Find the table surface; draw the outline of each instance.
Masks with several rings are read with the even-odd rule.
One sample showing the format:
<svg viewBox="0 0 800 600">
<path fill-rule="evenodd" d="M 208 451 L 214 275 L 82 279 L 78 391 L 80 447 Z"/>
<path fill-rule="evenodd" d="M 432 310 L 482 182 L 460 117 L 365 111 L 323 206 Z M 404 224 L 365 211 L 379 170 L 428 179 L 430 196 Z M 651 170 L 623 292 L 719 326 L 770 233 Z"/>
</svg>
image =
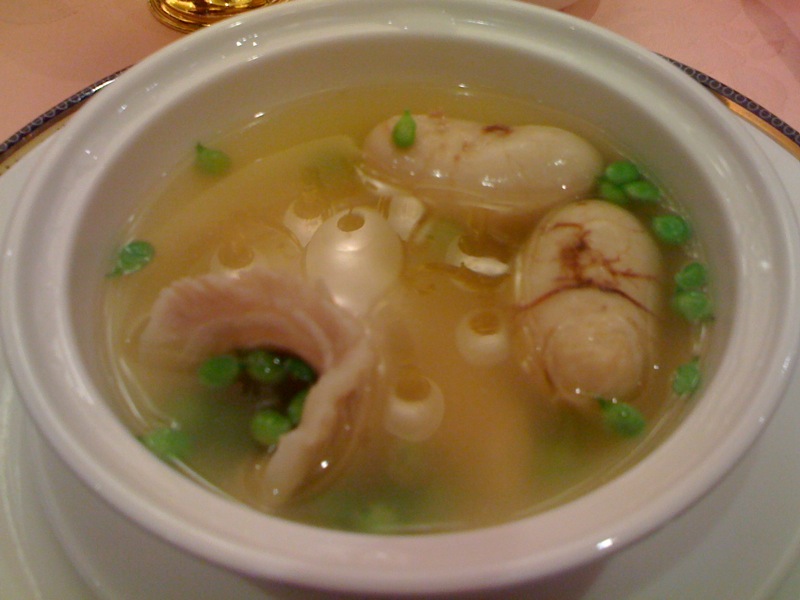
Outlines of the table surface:
<svg viewBox="0 0 800 600">
<path fill-rule="evenodd" d="M 800 130 L 800 0 L 579 0 L 563 11 L 593 22 L 651 49 L 701 71 L 740 92 L 796 128 Z M 95 81 L 133 64 L 183 35 L 155 21 L 145 0 L 0 0 L 0 83 L 2 90 L 0 109 L 0 141 L 6 139 L 42 113 Z"/>
</svg>

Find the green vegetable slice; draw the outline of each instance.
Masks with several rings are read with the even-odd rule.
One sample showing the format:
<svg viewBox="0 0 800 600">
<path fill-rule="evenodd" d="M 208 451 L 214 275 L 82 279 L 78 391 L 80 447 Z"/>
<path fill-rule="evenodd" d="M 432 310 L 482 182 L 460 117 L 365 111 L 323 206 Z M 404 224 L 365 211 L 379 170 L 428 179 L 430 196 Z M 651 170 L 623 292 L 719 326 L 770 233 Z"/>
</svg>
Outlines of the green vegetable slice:
<svg viewBox="0 0 800 600">
<path fill-rule="evenodd" d="M 198 142 L 195 148 L 195 163 L 199 170 L 210 175 L 220 175 L 228 171 L 231 165 L 231 159 L 224 151 L 209 148 Z"/>
<path fill-rule="evenodd" d="M 153 245 L 149 242 L 141 240 L 134 240 L 125 245 L 118 251 L 116 263 L 112 270 L 108 273 L 107 277 L 117 277 L 130 274 L 140 270 L 152 261 L 155 255 L 155 250 Z"/>
<path fill-rule="evenodd" d="M 163 460 L 167 460 L 185 459 L 191 451 L 192 443 L 190 436 L 186 432 L 174 427 L 164 427 L 153 430 L 141 437 L 140 440 L 150 451 Z"/>
<path fill-rule="evenodd" d="M 705 265 L 699 262 L 692 262 L 683 267 L 674 277 L 674 281 L 680 290 L 697 290 L 703 288 L 709 282 L 708 271 Z"/>
<path fill-rule="evenodd" d="M 290 431 L 293 427 L 289 417 L 273 409 L 266 409 L 256 412 L 250 424 L 250 432 L 253 438 L 258 444 L 268 447 L 277 444 L 281 436 Z"/>
<path fill-rule="evenodd" d="M 312 383 L 316 381 L 316 374 L 313 368 L 303 360 L 293 356 L 289 356 L 284 362 L 284 367 L 288 375 L 298 382 Z"/>
<path fill-rule="evenodd" d="M 631 199 L 643 203 L 655 203 L 660 199 L 661 195 L 660 191 L 656 185 L 644 179 L 641 179 L 624 184 L 622 188 L 627 196 Z"/>
<path fill-rule="evenodd" d="M 699 387 L 701 380 L 701 373 L 699 363 L 699 359 L 695 358 L 690 362 L 680 365 L 676 370 L 673 376 L 672 383 L 672 388 L 675 393 L 682 396 L 690 395 Z"/>
<path fill-rule="evenodd" d="M 226 387 L 234 383 L 238 378 L 242 369 L 241 363 L 237 357 L 228 354 L 211 357 L 203 363 L 198 370 L 198 376 L 201 382 L 210 387 L 219 388 Z"/>
<path fill-rule="evenodd" d="M 275 384 L 279 383 L 285 379 L 287 375 L 283 357 L 277 353 L 259 349 L 249 352 L 244 358 L 244 364 L 248 375 L 254 380 L 260 383 Z"/>
<path fill-rule="evenodd" d="M 624 437 L 634 437 L 643 432 L 646 426 L 646 422 L 642 414 L 634 407 L 626 403 L 617 401 L 613 401 L 602 398 L 597 398 L 598 404 L 599 403 L 605 425 L 614 432 Z"/>
<path fill-rule="evenodd" d="M 712 302 L 705 292 L 697 290 L 679 290 L 673 297 L 672 306 L 677 312 L 689 321 L 693 323 L 697 323 L 707 321 L 712 319 L 714 315 Z"/>
<path fill-rule="evenodd" d="M 686 220 L 679 216 L 672 214 L 660 215 L 653 217 L 651 224 L 654 232 L 659 239 L 665 243 L 672 245 L 680 245 L 686 243 L 691 237 L 691 230 Z"/>
<path fill-rule="evenodd" d="M 604 178 L 610 182 L 619 186 L 639 180 L 641 178 L 641 174 L 637 166 L 630 161 L 624 160 L 620 160 L 611 163 L 607 166 L 604 172 Z"/>
<path fill-rule="evenodd" d="M 292 425 L 296 427 L 300 422 L 305 402 L 309 389 L 308 388 L 295 394 L 290 401 L 287 407 L 286 414 Z"/>
<path fill-rule="evenodd" d="M 621 206 L 629 205 L 630 199 L 621 186 L 606 179 L 601 179 L 598 184 L 598 193 L 601 198 L 608 201 Z"/>
<path fill-rule="evenodd" d="M 396 509 L 388 504 L 381 502 L 374 502 L 358 511 L 357 516 L 359 530 L 369 533 L 388 533 L 396 529 L 400 520 Z"/>
</svg>

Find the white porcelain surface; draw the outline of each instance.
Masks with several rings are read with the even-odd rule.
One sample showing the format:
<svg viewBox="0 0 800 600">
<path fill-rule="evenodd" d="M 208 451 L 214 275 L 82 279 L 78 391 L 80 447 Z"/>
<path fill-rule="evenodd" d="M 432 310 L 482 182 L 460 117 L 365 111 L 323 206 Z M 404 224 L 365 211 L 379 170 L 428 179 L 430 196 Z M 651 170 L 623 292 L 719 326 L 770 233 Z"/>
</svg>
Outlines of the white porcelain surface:
<svg viewBox="0 0 800 600">
<path fill-rule="evenodd" d="M 800 450 L 795 424 L 800 422 L 800 375 L 794 377 L 777 413 L 748 457 L 706 498 L 656 534 L 608 559 L 599 570 L 585 569 L 581 589 L 573 590 L 575 575 L 554 579 L 546 585 L 518 590 L 515 596 L 526 599 L 535 591 L 540 597 L 564 600 L 643 600 L 677 597 L 687 600 L 795 600 L 800 597 L 800 511 L 796 511 L 796 499 L 800 497 L 800 469 L 792 459 Z M 154 569 L 182 575 L 179 580 L 195 584 L 193 599 L 214 598 L 221 588 L 208 587 L 213 578 L 193 561 L 164 546 L 115 513 L 66 470 L 52 468 L 60 461 L 43 443 L 13 392 L 4 361 L 0 365 L 0 599 L 37 600 L 57 597 L 61 600 L 154 600 L 166 597 L 161 586 L 155 594 L 145 573 L 154 567 L 153 557 L 169 557 Z M 0 179 L 0 230 L 5 224 L 6 216 L 43 148 L 37 149 Z M 800 163 L 762 134 L 750 129 L 750 134 L 769 156 L 787 189 L 800 190 Z M 228 598 L 234 589 L 238 600 L 274 600 L 278 598 L 246 580 L 226 575 L 205 564 L 217 582 L 224 581 Z M 112 552 L 120 535 L 137 543 L 132 555 L 148 559 L 133 566 L 129 553 Z M 800 194 L 794 194 L 793 205 L 800 211 Z M 193 579 L 182 576 L 191 570 Z"/>
<path fill-rule="evenodd" d="M 789 380 L 798 338 L 796 275 L 800 249 L 793 212 L 765 157 L 746 150 L 753 143 L 717 101 L 665 61 L 592 26 L 560 14 L 511 2 L 355 0 L 298 0 L 192 35 L 132 69 L 77 114 L 38 164 L 19 206 L 3 258 L 3 337 L 23 396 L 35 422 L 62 458 L 101 497 L 152 532 L 212 561 L 258 576 L 337 589 L 426 591 L 476 588 L 514 582 L 607 556 L 687 507 L 727 471 L 761 431 Z M 535 85 L 538 94 L 617 133 L 617 139 L 657 172 L 681 172 L 669 180 L 678 197 L 718 198 L 717 203 L 693 202 L 690 206 L 699 235 L 715 241 L 708 245 L 711 265 L 727 265 L 717 279 L 719 333 L 709 352 L 710 370 L 718 372 L 684 426 L 652 455 L 613 483 L 559 509 L 514 524 L 452 535 L 384 538 L 324 531 L 268 518 L 200 489 L 150 456 L 119 424 L 105 405 L 91 330 L 97 298 L 93 285 L 105 255 L 128 212 L 166 164 L 180 156 L 188 141 L 210 136 L 275 102 L 327 85 L 367 81 L 375 77 L 411 82 L 445 73 L 455 82 L 475 81 L 519 95 Z M 569 585 L 583 585 L 605 573 L 600 561 Z M 526 53 L 539 56 L 542 68 L 529 80 Z M 380 51 L 363 51 L 375 37 L 396 42 Z M 465 61 L 469 37 L 480 42 L 479 53 Z M 614 87 L 636 99 L 635 105 L 623 102 Z M 577 45 L 587 50 L 579 57 L 566 53 Z M 432 51 L 434 39 L 444 39 L 441 53 Z M 726 336 L 735 349 L 723 357 Z M 753 197 L 736 201 L 744 189 Z M 777 205 L 761 204 L 773 196 Z"/>
<path fill-rule="evenodd" d="M 574 4 L 576 0 L 524 0 L 524 1 L 540 6 L 555 9 L 562 9 Z"/>
</svg>

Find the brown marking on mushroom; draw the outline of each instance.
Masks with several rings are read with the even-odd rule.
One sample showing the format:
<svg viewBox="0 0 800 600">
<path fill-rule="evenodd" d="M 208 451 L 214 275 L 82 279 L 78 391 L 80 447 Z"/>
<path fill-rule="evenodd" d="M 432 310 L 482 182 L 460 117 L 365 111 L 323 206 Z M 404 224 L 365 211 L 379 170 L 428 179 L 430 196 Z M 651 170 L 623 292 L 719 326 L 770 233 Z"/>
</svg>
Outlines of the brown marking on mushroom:
<svg viewBox="0 0 800 600">
<path fill-rule="evenodd" d="M 495 133 L 504 135 L 508 135 L 513 133 L 514 129 L 510 126 L 502 124 L 493 124 L 483 127 L 482 131 L 488 134 Z"/>
<path fill-rule="evenodd" d="M 618 278 L 656 280 L 652 275 L 636 272 L 629 268 L 617 269 L 613 266 L 621 261 L 619 256 L 609 257 L 593 247 L 589 240 L 591 231 L 579 223 L 562 221 L 553 224 L 549 229 L 574 229 L 578 231 L 574 242 L 563 247 L 559 253 L 561 268 L 567 273 L 558 279 L 564 283 L 530 302 L 518 307 L 522 312 L 539 304 L 565 290 L 593 287 L 601 291 L 618 294 L 648 313 L 653 314 L 646 306 L 620 289 L 616 281 Z M 589 274 L 591 267 L 599 267 L 610 276 L 610 282 L 604 282 Z"/>
</svg>

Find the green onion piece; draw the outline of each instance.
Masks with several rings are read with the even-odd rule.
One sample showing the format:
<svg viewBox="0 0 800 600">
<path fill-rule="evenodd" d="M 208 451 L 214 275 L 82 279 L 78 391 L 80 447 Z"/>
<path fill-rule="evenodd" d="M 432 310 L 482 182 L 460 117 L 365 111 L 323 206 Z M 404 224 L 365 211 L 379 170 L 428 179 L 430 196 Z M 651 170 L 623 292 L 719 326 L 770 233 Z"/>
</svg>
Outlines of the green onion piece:
<svg viewBox="0 0 800 600">
<path fill-rule="evenodd" d="M 284 366 L 289 376 L 298 381 L 306 383 L 312 383 L 316 381 L 317 376 L 313 368 L 303 360 L 296 357 L 290 356 L 284 360 Z"/>
<path fill-rule="evenodd" d="M 653 231 L 660 240 L 671 245 L 680 245 L 688 241 L 691 236 L 691 230 L 688 224 L 684 219 L 677 215 L 670 214 L 668 215 L 660 215 L 653 218 L 651 223 Z"/>
<path fill-rule="evenodd" d="M 703 288 L 709 282 L 708 271 L 705 265 L 699 262 L 692 262 L 683 267 L 674 277 L 674 281 L 680 290 L 695 290 Z"/>
<path fill-rule="evenodd" d="M 709 320 L 713 318 L 713 307 L 710 299 L 706 293 L 698 290 L 680 290 L 673 296 L 672 305 L 676 311 L 690 322 L 697 323 Z"/>
<path fill-rule="evenodd" d="M 690 362 L 680 365 L 676 370 L 673 376 L 672 383 L 672 388 L 675 393 L 682 396 L 686 395 L 690 395 L 700 386 L 701 376 L 699 364 L 699 359 L 695 358 Z"/>
<path fill-rule="evenodd" d="M 108 273 L 107 277 L 116 277 L 129 274 L 138 271 L 151 262 L 155 254 L 155 249 L 151 243 L 143 240 L 134 240 L 125 245 L 119 250 L 114 268 Z"/>
<path fill-rule="evenodd" d="M 639 169 L 634 163 L 626 160 L 620 160 L 611 163 L 607 166 L 604 172 L 604 178 L 610 182 L 619 186 L 639 180 L 641 176 Z"/>
<path fill-rule="evenodd" d="M 627 196 L 633 200 L 643 203 L 655 203 L 660 199 L 661 193 L 657 186 L 647 180 L 642 179 L 624 184 L 622 188 Z"/>
<path fill-rule="evenodd" d="M 623 206 L 630 203 L 630 199 L 621 186 L 601 177 L 598 183 L 598 195 L 603 199 L 618 205 Z"/>
<path fill-rule="evenodd" d="M 601 398 L 597 398 L 602 413 L 604 422 L 609 429 L 622 436 L 627 437 L 634 437 L 640 434 L 646 428 L 646 422 L 642 414 L 635 408 L 627 403 L 615 401 L 611 401 Z"/>
<path fill-rule="evenodd" d="M 242 365 L 236 357 L 228 354 L 223 354 L 208 359 L 198 368 L 198 376 L 201 382 L 210 387 L 218 388 L 227 387 L 233 384 L 238 378 L 241 372 Z"/>
<path fill-rule="evenodd" d="M 287 374 L 284 364 L 284 359 L 278 354 L 265 350 L 260 349 L 249 352 L 244 358 L 244 363 L 247 374 L 254 380 L 261 383 L 276 384 L 284 380 Z"/>
<path fill-rule="evenodd" d="M 393 128 L 392 133 L 392 139 L 395 145 L 399 148 L 409 148 L 414 144 L 416 135 L 416 123 L 409 110 L 405 110 Z"/>
<path fill-rule="evenodd" d="M 199 143 L 195 146 L 195 165 L 203 172 L 212 175 L 220 175 L 226 172 L 231 167 L 231 159 L 225 152 L 209 148 Z"/>
<path fill-rule="evenodd" d="M 261 445 L 268 447 L 278 443 L 281 436 L 292 429 L 292 423 L 288 417 L 273 409 L 264 409 L 256 413 L 252 419 L 250 425 L 250 433 L 254 440 Z"/>
<path fill-rule="evenodd" d="M 190 453 L 192 444 L 190 436 L 186 432 L 174 427 L 163 427 L 152 431 L 141 437 L 140 440 L 150 451 L 163 460 L 185 459 Z"/>
<path fill-rule="evenodd" d="M 295 394 L 290 400 L 286 410 L 286 413 L 292 425 L 296 427 L 300 422 L 306 398 L 310 390 L 306 389 Z"/>
</svg>

